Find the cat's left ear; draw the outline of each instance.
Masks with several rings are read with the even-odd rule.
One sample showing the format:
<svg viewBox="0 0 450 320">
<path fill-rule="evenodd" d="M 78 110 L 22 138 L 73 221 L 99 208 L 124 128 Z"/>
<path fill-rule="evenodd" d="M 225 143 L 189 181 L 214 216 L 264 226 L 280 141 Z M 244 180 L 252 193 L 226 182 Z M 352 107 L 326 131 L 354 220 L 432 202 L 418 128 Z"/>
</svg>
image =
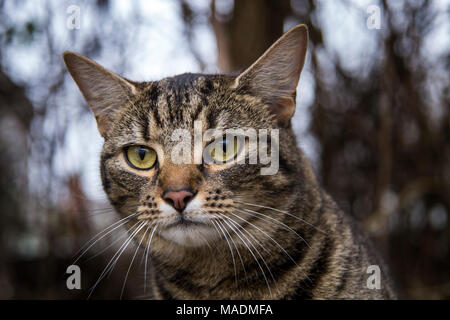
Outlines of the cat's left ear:
<svg viewBox="0 0 450 320">
<path fill-rule="evenodd" d="M 287 125 L 294 113 L 295 107 L 296 90 L 305 59 L 307 48 L 308 34 L 306 25 L 299 25 L 292 28 L 279 39 L 251 66 L 236 78 L 234 86 L 249 91 L 254 95 L 262 98 L 263 102 L 269 104 L 272 112 L 281 125 Z"/>
<path fill-rule="evenodd" d="M 64 52 L 63 58 L 68 70 L 82 93 L 87 103 L 95 116 L 100 134 L 105 138 L 114 123 L 119 110 L 125 106 L 136 93 L 137 89 L 131 82 L 109 71 L 93 61 L 74 52 Z"/>
</svg>

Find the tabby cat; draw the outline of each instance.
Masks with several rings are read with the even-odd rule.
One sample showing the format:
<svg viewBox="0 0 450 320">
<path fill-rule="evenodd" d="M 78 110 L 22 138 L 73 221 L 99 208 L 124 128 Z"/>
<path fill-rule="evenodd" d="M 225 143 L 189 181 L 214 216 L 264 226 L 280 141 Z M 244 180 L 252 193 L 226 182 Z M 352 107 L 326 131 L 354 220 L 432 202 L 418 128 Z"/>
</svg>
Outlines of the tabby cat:
<svg viewBox="0 0 450 320">
<path fill-rule="evenodd" d="M 305 58 L 308 38 L 306 25 L 299 25 L 288 31 L 277 41 L 250 67 L 238 75 L 185 74 L 150 82 L 133 82 L 110 72 L 91 60 L 71 52 L 65 52 L 63 57 L 69 71 L 94 114 L 104 142 L 101 158 L 101 176 L 104 189 L 110 201 L 122 218 L 119 222 L 127 227 L 130 236 L 124 248 L 134 239 L 139 247 L 145 248 L 146 282 L 153 299 L 387 299 L 396 298 L 386 268 L 365 235 L 360 231 L 351 218 L 342 212 L 320 186 L 309 162 L 298 147 L 291 123 L 295 108 L 296 89 Z M 180 163 L 171 156 L 178 142 L 173 139 L 173 132 L 180 128 L 194 136 L 194 122 L 200 123 L 202 133 L 208 129 L 247 128 L 278 130 L 279 140 L 267 142 L 277 145 L 279 168 L 275 174 L 261 174 L 262 163 L 238 163 L 237 157 L 249 158 L 248 139 L 237 149 L 238 142 L 220 138 L 202 141 L 201 148 L 214 144 L 225 151 L 220 157 L 210 154 L 217 161 L 205 163 Z M 370 276 L 378 276 L 379 286 L 368 286 Z M 367 273 L 371 265 L 379 266 L 380 274 Z"/>
</svg>

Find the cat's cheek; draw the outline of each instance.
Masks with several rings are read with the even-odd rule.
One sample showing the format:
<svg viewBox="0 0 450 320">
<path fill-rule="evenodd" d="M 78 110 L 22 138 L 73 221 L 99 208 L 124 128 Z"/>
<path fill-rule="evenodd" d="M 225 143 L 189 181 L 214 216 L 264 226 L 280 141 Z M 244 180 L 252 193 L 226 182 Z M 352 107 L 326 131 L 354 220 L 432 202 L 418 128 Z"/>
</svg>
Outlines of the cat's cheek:
<svg viewBox="0 0 450 320">
<path fill-rule="evenodd" d="M 204 166 L 204 170 L 205 170 L 207 174 L 215 174 L 233 167 L 237 164 L 233 161 L 234 162 L 223 164 L 205 164 Z"/>
<path fill-rule="evenodd" d="M 159 219 L 168 220 L 178 215 L 177 211 L 171 206 L 166 203 L 167 202 L 161 201 L 160 200 L 159 207 L 159 211 L 160 213 L 158 217 Z"/>
</svg>

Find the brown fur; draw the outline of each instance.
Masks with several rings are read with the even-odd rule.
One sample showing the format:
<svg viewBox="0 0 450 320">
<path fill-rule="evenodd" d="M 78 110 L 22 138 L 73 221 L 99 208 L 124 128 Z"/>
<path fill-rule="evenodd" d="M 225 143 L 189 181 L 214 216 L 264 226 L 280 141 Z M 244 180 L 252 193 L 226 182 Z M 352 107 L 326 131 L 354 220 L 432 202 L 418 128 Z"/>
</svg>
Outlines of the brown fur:
<svg viewBox="0 0 450 320">
<path fill-rule="evenodd" d="M 88 59 L 72 53 L 66 53 L 64 57 L 69 70 L 82 91 L 98 120 L 99 129 L 105 139 L 101 160 L 101 173 L 104 189 L 110 200 L 122 217 L 140 213 L 128 222 L 130 229 L 138 221 L 145 221 L 148 227 L 138 232 L 136 238 L 145 248 L 152 230 L 156 227 L 150 248 L 150 263 L 152 298 L 159 299 L 348 299 L 356 298 L 383 299 L 395 297 L 386 269 L 369 241 L 350 218 L 340 211 L 330 197 L 320 188 L 310 164 L 298 146 L 290 122 L 295 106 L 295 91 L 305 57 L 307 40 L 306 27 L 298 26 L 290 31 L 272 46 L 254 65 L 237 77 L 222 75 L 184 74 L 155 82 L 135 83 L 121 78 L 107 71 Z M 185 128 L 193 132 L 194 120 L 202 120 L 203 130 L 211 128 L 276 128 L 280 130 L 280 168 L 277 174 L 264 176 L 259 173 L 261 165 L 238 164 L 234 163 L 221 165 L 174 164 L 170 156 L 174 143 L 170 138 L 174 129 Z M 201 203 L 201 208 L 189 214 L 193 217 L 208 217 L 209 230 L 216 235 L 204 241 L 200 239 L 205 233 L 185 229 L 185 242 L 180 243 L 164 235 L 170 219 L 164 216 L 162 207 L 167 205 L 161 195 L 168 189 L 177 190 L 185 187 L 194 192 L 194 198 Z M 131 145 L 143 145 L 154 148 L 158 154 L 158 163 L 154 168 L 147 171 L 133 169 L 125 162 L 123 148 Z M 368 265 L 379 265 L 382 272 L 381 280 L 382 288 L 374 291 L 366 287 Z"/>
</svg>

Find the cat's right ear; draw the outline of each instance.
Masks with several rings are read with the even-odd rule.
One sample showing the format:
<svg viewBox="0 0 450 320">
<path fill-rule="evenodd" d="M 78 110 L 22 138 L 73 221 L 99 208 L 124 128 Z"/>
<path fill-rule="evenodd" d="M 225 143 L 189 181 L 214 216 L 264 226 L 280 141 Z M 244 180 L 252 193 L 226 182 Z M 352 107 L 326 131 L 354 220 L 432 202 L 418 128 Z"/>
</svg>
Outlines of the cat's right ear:
<svg viewBox="0 0 450 320">
<path fill-rule="evenodd" d="M 295 111 L 296 90 L 304 63 L 307 49 L 308 37 L 308 33 L 306 25 L 299 25 L 292 28 L 280 38 L 254 63 L 246 70 L 235 79 L 234 88 L 244 88 L 252 94 L 261 98 L 264 102 L 270 106 L 270 110 L 281 125 L 287 125 Z"/>
<path fill-rule="evenodd" d="M 101 135 L 105 137 L 115 119 L 115 114 L 129 101 L 132 96 L 136 94 L 137 89 L 134 85 L 125 79 L 109 71 L 93 61 L 76 53 L 66 51 L 63 55 L 63 58 L 67 68 L 83 95 L 88 105 L 94 114 L 97 121 L 98 128 Z"/>
</svg>

